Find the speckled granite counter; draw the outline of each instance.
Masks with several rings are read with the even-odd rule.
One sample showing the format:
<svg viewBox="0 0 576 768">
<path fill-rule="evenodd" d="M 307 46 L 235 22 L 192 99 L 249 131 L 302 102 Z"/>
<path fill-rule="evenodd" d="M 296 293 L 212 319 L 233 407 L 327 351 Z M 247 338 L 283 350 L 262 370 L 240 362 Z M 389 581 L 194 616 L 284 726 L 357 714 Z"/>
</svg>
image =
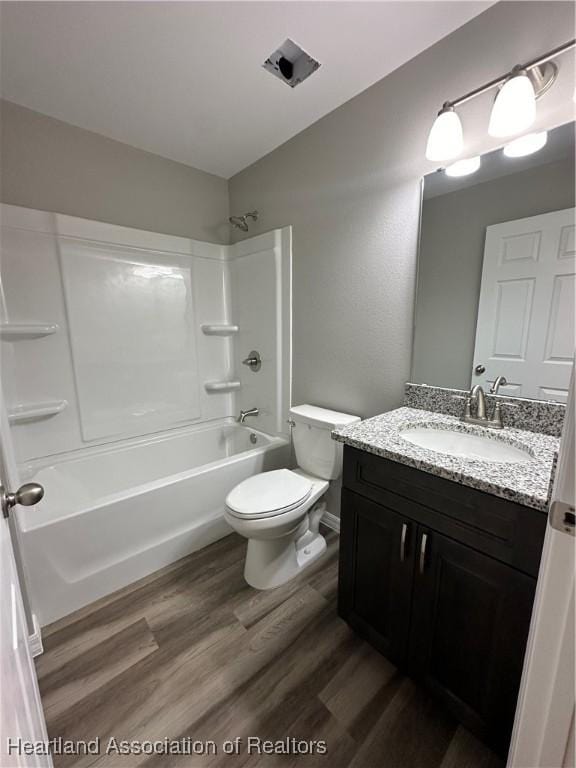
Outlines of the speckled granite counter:
<svg viewBox="0 0 576 768">
<path fill-rule="evenodd" d="M 333 439 L 345 444 L 500 497 L 540 510 L 547 510 L 551 477 L 560 440 L 556 437 L 513 428 L 497 430 L 462 423 L 459 419 L 453 416 L 405 407 L 332 431 Z M 524 463 L 496 462 L 449 455 L 420 447 L 402 438 L 399 433 L 406 429 L 425 426 L 434 429 L 447 428 L 472 434 L 487 436 L 525 450 L 533 457 Z"/>
</svg>

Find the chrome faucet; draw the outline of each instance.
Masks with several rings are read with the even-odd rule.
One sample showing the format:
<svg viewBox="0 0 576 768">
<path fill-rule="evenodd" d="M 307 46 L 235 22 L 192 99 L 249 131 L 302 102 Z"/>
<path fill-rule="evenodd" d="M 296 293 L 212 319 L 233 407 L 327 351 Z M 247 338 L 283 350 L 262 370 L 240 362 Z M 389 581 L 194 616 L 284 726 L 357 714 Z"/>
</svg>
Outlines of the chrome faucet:
<svg viewBox="0 0 576 768">
<path fill-rule="evenodd" d="M 241 424 L 245 422 L 246 418 L 250 416 L 259 416 L 259 408 L 255 407 L 247 410 L 241 410 L 237 422 Z"/>
</svg>

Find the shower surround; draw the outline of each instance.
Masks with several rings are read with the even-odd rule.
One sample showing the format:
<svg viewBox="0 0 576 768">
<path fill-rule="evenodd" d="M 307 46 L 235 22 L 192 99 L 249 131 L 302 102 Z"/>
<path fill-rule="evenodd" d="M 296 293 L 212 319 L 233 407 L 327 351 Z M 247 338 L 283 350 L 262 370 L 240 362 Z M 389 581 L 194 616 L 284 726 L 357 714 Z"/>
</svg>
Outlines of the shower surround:
<svg viewBox="0 0 576 768">
<path fill-rule="evenodd" d="M 36 508 L 18 509 L 17 524 L 32 608 L 42 626 L 229 533 L 223 518 L 225 494 L 238 482 L 256 472 L 286 466 L 289 459 L 288 425 L 291 373 L 291 230 L 286 227 L 228 247 L 61 215 L 4 205 L 2 209 L 2 381 L 15 455 L 23 482 L 33 478 L 45 486 L 46 497 Z M 236 414 L 256 406 L 261 413 L 242 428 L 235 425 Z M 264 361 L 257 374 L 241 363 L 255 349 Z"/>
</svg>

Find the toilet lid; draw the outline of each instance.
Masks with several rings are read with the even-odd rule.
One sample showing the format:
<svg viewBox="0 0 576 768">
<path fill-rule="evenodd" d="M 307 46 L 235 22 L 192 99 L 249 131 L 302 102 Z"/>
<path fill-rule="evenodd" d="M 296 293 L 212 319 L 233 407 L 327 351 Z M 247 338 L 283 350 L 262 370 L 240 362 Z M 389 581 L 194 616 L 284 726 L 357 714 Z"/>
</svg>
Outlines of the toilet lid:
<svg viewBox="0 0 576 768">
<path fill-rule="evenodd" d="M 231 491 L 226 500 L 227 507 L 236 513 L 254 516 L 270 514 L 274 512 L 287 511 L 303 502 L 311 494 L 312 484 L 307 479 L 287 469 L 283 469 L 261 473 L 253 476 L 242 482 Z"/>
</svg>

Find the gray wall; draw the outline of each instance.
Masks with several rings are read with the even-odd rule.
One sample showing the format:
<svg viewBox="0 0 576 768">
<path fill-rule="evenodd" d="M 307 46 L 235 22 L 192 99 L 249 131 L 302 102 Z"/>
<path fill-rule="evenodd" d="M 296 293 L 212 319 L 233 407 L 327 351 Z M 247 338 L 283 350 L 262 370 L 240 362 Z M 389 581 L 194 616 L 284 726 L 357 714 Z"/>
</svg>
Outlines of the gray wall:
<svg viewBox="0 0 576 768">
<path fill-rule="evenodd" d="M 56 212 L 164 233 L 189 237 L 212 242 L 229 242 L 228 211 L 228 182 L 221 178 L 132 147 L 24 108 L 3 100 L 0 104 L 0 156 L 2 171 L 0 198 L 2 202 L 25 207 Z"/>
<path fill-rule="evenodd" d="M 574 162 L 566 159 L 454 192 L 425 200 L 423 205 L 417 300 L 416 304 L 414 346 L 414 362 L 411 378 L 414 382 L 465 389 L 470 387 L 475 339 L 477 311 L 480 292 L 486 226 L 575 206 Z"/>
<path fill-rule="evenodd" d="M 574 8 L 570 2 L 516 2 L 498 4 L 230 180 L 231 211 L 238 212 L 259 208 L 260 219 L 249 235 L 292 223 L 294 240 L 294 403 L 308 402 L 368 416 L 400 405 L 404 383 L 410 375 L 414 293 L 421 177 L 434 167 L 424 159 L 426 138 L 433 117 L 446 99 L 454 98 L 511 68 L 565 42 L 574 26 Z M 571 119 L 573 80 L 570 56 L 564 56 L 558 83 L 538 104 L 540 125 L 557 125 Z M 491 150 L 486 131 L 492 93 L 461 109 L 470 154 Z"/>
</svg>

